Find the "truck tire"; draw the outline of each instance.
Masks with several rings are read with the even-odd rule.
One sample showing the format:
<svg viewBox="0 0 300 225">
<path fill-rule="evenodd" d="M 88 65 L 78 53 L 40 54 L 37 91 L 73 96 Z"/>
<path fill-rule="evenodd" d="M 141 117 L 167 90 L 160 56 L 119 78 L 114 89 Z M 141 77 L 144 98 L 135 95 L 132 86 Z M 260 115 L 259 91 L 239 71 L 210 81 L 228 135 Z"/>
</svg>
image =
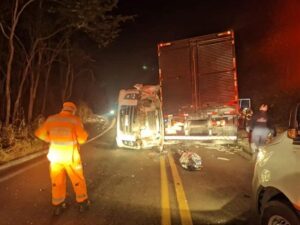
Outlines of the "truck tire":
<svg viewBox="0 0 300 225">
<path fill-rule="evenodd" d="M 267 203 L 266 204 L 263 208 L 261 219 L 261 225 L 274 225 L 278 224 L 287 225 L 300 225 L 300 222 L 299 217 L 293 209 L 289 204 L 282 201 L 280 201 L 274 200 Z"/>
</svg>

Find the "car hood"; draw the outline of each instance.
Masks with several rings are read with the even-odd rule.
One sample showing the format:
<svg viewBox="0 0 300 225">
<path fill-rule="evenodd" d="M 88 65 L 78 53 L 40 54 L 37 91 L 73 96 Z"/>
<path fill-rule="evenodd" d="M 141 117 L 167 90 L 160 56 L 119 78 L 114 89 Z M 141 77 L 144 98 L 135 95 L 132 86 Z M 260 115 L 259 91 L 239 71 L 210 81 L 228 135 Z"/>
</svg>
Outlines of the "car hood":
<svg viewBox="0 0 300 225">
<path fill-rule="evenodd" d="M 287 131 L 284 132 L 278 135 L 274 138 L 272 139 L 270 143 L 266 145 L 266 147 L 279 144 L 281 142 L 285 139 L 286 136 L 287 138 Z"/>
</svg>

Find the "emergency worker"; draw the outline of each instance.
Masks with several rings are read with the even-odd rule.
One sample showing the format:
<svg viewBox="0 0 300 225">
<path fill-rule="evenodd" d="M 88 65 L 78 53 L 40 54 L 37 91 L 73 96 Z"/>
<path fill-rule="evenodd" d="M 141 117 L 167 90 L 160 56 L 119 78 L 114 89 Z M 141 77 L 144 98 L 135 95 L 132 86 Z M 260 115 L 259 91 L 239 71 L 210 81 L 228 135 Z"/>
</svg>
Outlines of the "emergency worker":
<svg viewBox="0 0 300 225">
<path fill-rule="evenodd" d="M 76 201 L 79 205 L 79 211 L 82 212 L 89 208 L 90 203 L 88 199 L 86 183 L 83 173 L 81 158 L 79 152 L 79 144 L 83 144 L 87 140 L 88 134 L 84 129 L 81 121 L 79 117 L 75 116 L 76 106 L 73 102 L 65 102 L 60 113 L 48 117 L 46 121 L 35 131 L 35 135 L 43 141 L 50 143 L 49 150 L 47 156 L 50 162 L 50 174 L 52 186 L 52 203 L 54 207 L 54 215 L 59 215 L 66 208 L 66 204 L 65 200 L 66 196 L 66 173 L 71 181 L 76 197 Z"/>
<path fill-rule="evenodd" d="M 253 153 L 256 153 L 259 147 L 266 144 L 268 137 L 272 134 L 271 130 L 268 126 L 268 117 L 267 113 L 268 109 L 268 105 L 264 104 L 262 104 L 259 109 L 258 113 L 252 117 L 252 119 L 250 123 L 250 130 L 252 131 L 251 140 L 251 149 Z"/>
</svg>

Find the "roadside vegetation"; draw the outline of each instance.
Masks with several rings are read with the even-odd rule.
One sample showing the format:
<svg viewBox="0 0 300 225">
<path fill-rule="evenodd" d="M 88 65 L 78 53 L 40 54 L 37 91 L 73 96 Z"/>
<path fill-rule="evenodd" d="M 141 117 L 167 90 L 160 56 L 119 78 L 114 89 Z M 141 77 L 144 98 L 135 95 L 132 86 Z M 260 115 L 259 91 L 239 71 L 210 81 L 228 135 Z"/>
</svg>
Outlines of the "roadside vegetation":
<svg viewBox="0 0 300 225">
<path fill-rule="evenodd" d="M 46 118 L 41 115 L 34 120 L 29 130 L 27 126 L 22 127 L 22 126 L 15 128 L 11 133 L 13 136 L 6 137 L 6 139 L 1 139 L 0 152 L 0 165 L 9 161 L 14 160 L 19 158 L 39 151 L 43 151 L 48 148 L 48 144 L 40 140 L 33 135 L 34 131 Z M 78 114 L 82 119 L 85 128 L 89 134 L 89 139 L 101 132 L 105 127 L 106 123 L 106 119 L 99 115 L 94 114 L 91 110 L 86 103 L 81 102 L 78 106 Z M 5 142 L 9 139 L 9 143 Z M 4 142 L 5 146 L 1 146 Z"/>
<path fill-rule="evenodd" d="M 84 121 L 92 115 L 89 105 L 95 105 L 89 97 L 89 91 L 97 89 L 97 93 L 94 93 L 93 101 L 105 102 L 104 97 L 101 93 L 101 81 L 97 81 L 94 69 L 95 60 L 86 48 L 82 48 L 83 44 L 92 48 L 103 48 L 107 46 L 117 38 L 121 30 L 121 25 L 125 22 L 132 19 L 132 16 L 124 16 L 116 13 L 117 0 L 106 0 L 102 1 L 92 0 L 87 5 L 85 0 L 74 1 L 70 0 L 16 0 L 12 1 L 0 1 L 0 8 L 0 102 L 0 163 L 35 151 L 41 147 L 33 135 L 33 131 L 48 115 L 59 112 L 64 101 L 70 100 L 76 103 L 86 102 L 86 106 L 80 108 L 79 113 Z"/>
</svg>

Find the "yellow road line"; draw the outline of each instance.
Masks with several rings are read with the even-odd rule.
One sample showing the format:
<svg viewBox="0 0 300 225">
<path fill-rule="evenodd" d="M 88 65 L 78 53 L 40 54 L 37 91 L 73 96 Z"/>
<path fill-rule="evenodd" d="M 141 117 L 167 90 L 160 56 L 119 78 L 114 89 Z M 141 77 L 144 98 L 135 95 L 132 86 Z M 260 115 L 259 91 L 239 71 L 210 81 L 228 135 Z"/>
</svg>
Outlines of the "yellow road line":
<svg viewBox="0 0 300 225">
<path fill-rule="evenodd" d="M 170 165 L 173 178 L 174 182 L 177 199 L 179 210 L 180 215 L 181 219 L 181 224 L 184 225 L 193 225 L 192 219 L 189 207 L 187 201 L 182 182 L 175 164 L 173 157 L 170 153 L 168 153 L 168 157 Z"/>
<path fill-rule="evenodd" d="M 164 156 L 160 156 L 161 182 L 161 208 L 162 212 L 161 224 L 164 225 L 171 225 L 170 203 L 169 198 L 168 182 L 166 170 L 165 160 Z"/>
</svg>

